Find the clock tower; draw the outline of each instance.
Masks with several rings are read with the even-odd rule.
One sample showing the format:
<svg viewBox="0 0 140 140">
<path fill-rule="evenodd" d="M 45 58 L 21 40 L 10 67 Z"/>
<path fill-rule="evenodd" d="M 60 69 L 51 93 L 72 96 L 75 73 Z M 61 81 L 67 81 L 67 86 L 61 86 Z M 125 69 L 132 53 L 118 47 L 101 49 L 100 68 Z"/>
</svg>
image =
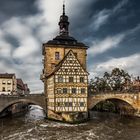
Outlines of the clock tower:
<svg viewBox="0 0 140 140">
<path fill-rule="evenodd" d="M 60 17 L 59 26 L 59 35 L 54 38 L 55 39 L 50 40 L 46 43 L 44 43 L 42 48 L 43 60 L 43 64 L 44 66 L 42 75 L 41 73 L 41 78 L 44 83 L 44 92 L 46 97 L 46 101 L 47 117 L 51 119 L 63 121 L 68 122 L 75 122 L 82 121 L 86 119 L 87 119 L 88 111 L 87 105 L 88 91 L 88 74 L 86 66 L 87 52 L 88 47 L 84 44 L 80 42 L 79 42 L 74 38 L 69 35 L 69 24 L 68 17 L 65 13 L 65 5 L 63 5 L 63 13 Z"/>
</svg>

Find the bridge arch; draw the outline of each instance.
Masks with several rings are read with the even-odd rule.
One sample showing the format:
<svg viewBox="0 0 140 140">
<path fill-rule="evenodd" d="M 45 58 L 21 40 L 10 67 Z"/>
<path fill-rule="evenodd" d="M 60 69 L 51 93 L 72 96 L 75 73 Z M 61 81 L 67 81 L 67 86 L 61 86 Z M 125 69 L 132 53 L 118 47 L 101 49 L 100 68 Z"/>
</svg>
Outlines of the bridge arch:
<svg viewBox="0 0 140 140">
<path fill-rule="evenodd" d="M 0 112 L 1 113 L 7 108 L 15 104 L 20 103 L 25 103 L 29 104 L 36 105 L 40 106 L 44 111 L 45 113 L 46 111 L 46 110 L 43 105 L 36 101 L 29 99 L 18 99 L 11 101 L 5 104 L 3 107 Z"/>
<path fill-rule="evenodd" d="M 129 105 L 130 107 L 132 107 L 133 109 L 136 110 L 136 108 L 135 105 L 130 101 L 126 99 L 123 99 L 118 97 L 107 97 L 108 98 L 98 99 L 98 100 L 93 100 L 93 103 L 90 103 L 89 108 L 91 111 L 96 105 L 104 101 L 106 101 L 108 100 L 113 102 L 114 100 L 118 100 L 118 101 L 123 102 Z M 91 100 L 90 102 L 92 102 Z M 92 100 L 92 99 L 91 99 Z"/>
</svg>

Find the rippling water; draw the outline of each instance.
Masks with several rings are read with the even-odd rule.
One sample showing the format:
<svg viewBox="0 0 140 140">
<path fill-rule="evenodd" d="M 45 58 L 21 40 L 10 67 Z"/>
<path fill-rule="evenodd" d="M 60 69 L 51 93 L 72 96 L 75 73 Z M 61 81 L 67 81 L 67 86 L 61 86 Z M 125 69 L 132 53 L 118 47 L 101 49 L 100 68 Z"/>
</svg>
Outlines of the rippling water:
<svg viewBox="0 0 140 140">
<path fill-rule="evenodd" d="M 140 140 L 140 118 L 126 117 L 121 117 L 118 115 L 109 113 L 105 113 L 91 112 L 92 119 L 86 123 L 74 125 L 66 124 L 57 122 L 49 121 L 44 118 L 44 114 L 41 109 L 40 109 L 35 106 L 31 108 L 31 109 L 25 116 L 19 117 L 15 117 L 5 118 L 0 120 L 0 140 Z"/>
</svg>

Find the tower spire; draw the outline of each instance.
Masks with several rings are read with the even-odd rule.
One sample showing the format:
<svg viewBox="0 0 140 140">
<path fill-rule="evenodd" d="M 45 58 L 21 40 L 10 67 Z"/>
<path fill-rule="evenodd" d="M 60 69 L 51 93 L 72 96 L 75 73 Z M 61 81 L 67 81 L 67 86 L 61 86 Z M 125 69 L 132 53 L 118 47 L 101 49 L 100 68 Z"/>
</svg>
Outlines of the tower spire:
<svg viewBox="0 0 140 140">
<path fill-rule="evenodd" d="M 63 15 L 65 15 L 65 0 L 63 2 Z"/>
<path fill-rule="evenodd" d="M 65 1 L 63 1 L 63 13 L 60 17 L 59 25 L 60 31 L 59 30 L 60 35 L 63 35 L 68 36 L 69 32 L 69 28 L 68 30 L 69 26 L 69 23 L 67 14 L 66 16 L 65 13 Z"/>
</svg>

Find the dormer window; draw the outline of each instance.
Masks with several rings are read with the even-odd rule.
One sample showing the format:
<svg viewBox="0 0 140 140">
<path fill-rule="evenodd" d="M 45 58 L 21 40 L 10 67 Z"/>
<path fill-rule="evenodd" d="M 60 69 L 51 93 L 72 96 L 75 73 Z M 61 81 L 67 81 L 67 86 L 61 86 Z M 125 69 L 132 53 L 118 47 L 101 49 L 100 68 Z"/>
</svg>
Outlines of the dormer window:
<svg viewBox="0 0 140 140">
<path fill-rule="evenodd" d="M 59 52 L 55 52 L 55 60 L 60 60 L 60 53 Z"/>
</svg>

